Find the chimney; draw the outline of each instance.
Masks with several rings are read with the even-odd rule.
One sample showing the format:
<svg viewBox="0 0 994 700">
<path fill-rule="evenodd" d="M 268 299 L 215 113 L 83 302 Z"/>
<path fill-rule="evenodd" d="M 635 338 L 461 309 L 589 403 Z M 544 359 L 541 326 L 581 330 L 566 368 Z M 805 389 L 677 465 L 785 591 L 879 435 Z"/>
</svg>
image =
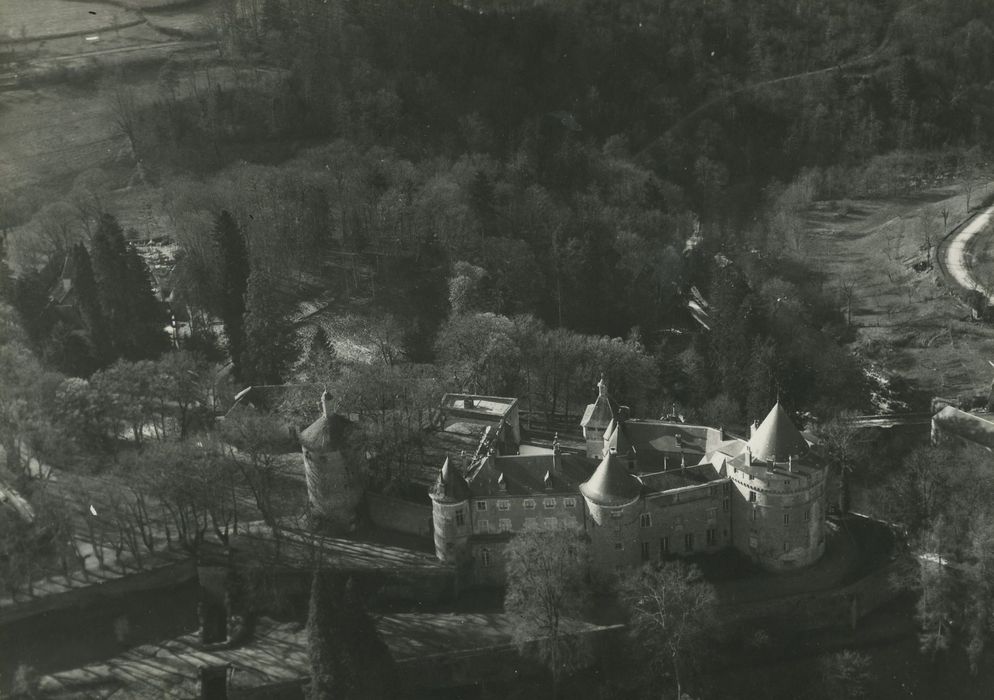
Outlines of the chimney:
<svg viewBox="0 0 994 700">
<path fill-rule="evenodd" d="M 551 472 L 547 471 L 545 474 L 543 481 L 544 481 L 544 487 L 546 491 L 551 491 L 553 487 L 553 480 Z"/>
<path fill-rule="evenodd" d="M 463 401 L 464 408 L 469 409 L 473 409 L 475 406 L 473 397 L 465 397 Z"/>
<path fill-rule="evenodd" d="M 554 435 L 553 445 L 552 446 L 554 455 L 558 455 L 561 453 L 561 449 L 558 436 L 558 431 Z"/>
<path fill-rule="evenodd" d="M 788 472 L 792 472 L 792 456 L 788 455 L 788 461 L 787 459 L 788 467 Z"/>
<path fill-rule="evenodd" d="M 759 421 L 758 420 L 754 420 L 751 425 L 750 428 L 750 438 L 752 438 L 755 434 L 758 429 L 759 425 Z"/>
<path fill-rule="evenodd" d="M 618 412 L 617 419 L 619 423 L 625 422 L 628 418 L 630 413 L 630 408 L 627 406 L 620 406 Z"/>
<path fill-rule="evenodd" d="M 331 413 L 330 407 L 331 395 L 327 390 L 322 392 L 320 402 L 322 413 L 326 419 L 327 418 L 330 417 Z"/>
<path fill-rule="evenodd" d="M 603 372 L 597 385 L 599 397 L 607 397 L 607 384 L 604 377 Z"/>
<path fill-rule="evenodd" d="M 746 448 L 746 466 L 752 467 L 752 453 L 751 446 L 747 445 Z"/>
</svg>

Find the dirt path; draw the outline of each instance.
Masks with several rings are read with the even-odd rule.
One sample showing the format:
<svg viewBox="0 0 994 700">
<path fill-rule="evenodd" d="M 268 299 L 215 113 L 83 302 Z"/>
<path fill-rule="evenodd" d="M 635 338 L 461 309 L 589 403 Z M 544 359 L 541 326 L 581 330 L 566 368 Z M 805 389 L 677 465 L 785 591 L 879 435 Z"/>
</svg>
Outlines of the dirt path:
<svg viewBox="0 0 994 700">
<path fill-rule="evenodd" d="M 973 255 L 970 251 L 970 244 L 976 236 L 989 228 L 994 211 L 994 205 L 977 215 L 965 226 L 953 235 L 940 247 L 940 254 L 944 270 L 963 290 L 975 290 L 981 292 L 990 300 L 994 301 L 991 291 L 986 288 L 977 281 L 972 272 L 970 265 Z"/>
</svg>

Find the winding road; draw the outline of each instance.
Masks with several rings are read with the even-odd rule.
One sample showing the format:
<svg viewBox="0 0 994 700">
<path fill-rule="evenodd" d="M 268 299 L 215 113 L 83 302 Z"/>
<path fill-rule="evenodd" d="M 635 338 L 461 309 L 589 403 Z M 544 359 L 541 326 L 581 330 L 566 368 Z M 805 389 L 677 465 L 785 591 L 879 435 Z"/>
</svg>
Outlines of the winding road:
<svg viewBox="0 0 994 700">
<path fill-rule="evenodd" d="M 959 286 L 966 290 L 977 290 L 986 296 L 990 301 L 994 302 L 991 291 L 979 283 L 973 275 L 969 265 L 972 255 L 969 250 L 971 241 L 980 233 L 989 228 L 994 211 L 994 206 L 990 206 L 974 217 L 969 223 L 951 235 L 941 246 L 939 255 L 943 266 L 949 276 L 953 278 Z"/>
</svg>

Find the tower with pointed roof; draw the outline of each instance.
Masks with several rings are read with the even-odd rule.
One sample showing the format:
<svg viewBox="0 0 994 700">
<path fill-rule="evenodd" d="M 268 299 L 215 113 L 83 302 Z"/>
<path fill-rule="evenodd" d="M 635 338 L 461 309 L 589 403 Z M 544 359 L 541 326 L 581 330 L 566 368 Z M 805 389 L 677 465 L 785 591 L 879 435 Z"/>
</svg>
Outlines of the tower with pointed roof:
<svg viewBox="0 0 994 700">
<path fill-rule="evenodd" d="M 321 399 L 322 414 L 307 428 L 301 432 L 299 439 L 301 446 L 311 514 L 325 527 L 332 531 L 343 532 L 353 532 L 358 524 L 359 510 L 365 487 L 365 474 L 362 466 L 348 448 L 348 439 L 353 425 L 348 419 L 333 412 L 330 407 L 331 397 L 328 392 L 323 392 Z"/>
<path fill-rule="evenodd" d="M 593 458 L 599 458 L 603 456 L 603 441 L 605 432 L 616 416 L 613 404 L 608 394 L 606 381 L 602 375 L 597 385 L 598 395 L 594 403 L 588 405 L 581 420 L 581 426 L 587 447 L 587 456 Z"/>
<path fill-rule="evenodd" d="M 472 532 L 470 506 L 471 491 L 466 479 L 450 459 L 446 458 L 429 493 L 432 503 L 434 538 L 436 556 L 441 562 L 454 563 L 463 561 L 468 554 L 469 548 L 469 539 Z"/>
<path fill-rule="evenodd" d="M 732 530 L 734 546 L 765 568 L 778 571 L 805 566 L 820 558 L 825 549 L 825 485 L 827 470 L 802 433 L 798 430 L 778 401 L 762 422 L 753 425 L 749 441 L 730 441 L 719 447 L 726 473 L 733 485 Z"/>
</svg>

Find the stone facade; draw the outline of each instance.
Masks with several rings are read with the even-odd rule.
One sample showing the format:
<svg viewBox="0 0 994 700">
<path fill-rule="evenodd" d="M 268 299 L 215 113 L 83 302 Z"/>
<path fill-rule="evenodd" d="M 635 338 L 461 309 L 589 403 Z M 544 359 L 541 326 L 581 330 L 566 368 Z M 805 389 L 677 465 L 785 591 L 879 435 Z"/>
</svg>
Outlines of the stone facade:
<svg viewBox="0 0 994 700">
<path fill-rule="evenodd" d="M 583 428 L 587 443 L 587 455 L 562 454 L 557 445 L 547 454 L 501 456 L 491 453 L 458 470 L 447 460 L 433 489 L 436 554 L 440 560 L 461 564 L 475 583 L 500 583 L 503 578 L 503 548 L 514 533 L 530 525 L 546 528 L 578 527 L 589 536 L 592 566 L 605 573 L 646 562 L 734 547 L 766 569 L 777 571 L 809 565 L 819 559 L 825 550 L 825 468 L 810 450 L 810 444 L 777 404 L 761 425 L 755 425 L 750 439 L 730 438 L 720 429 L 663 421 L 630 420 L 610 404 L 602 380 L 597 401 L 586 410 Z M 599 455 L 593 447 L 594 436 L 600 437 Z"/>
</svg>

